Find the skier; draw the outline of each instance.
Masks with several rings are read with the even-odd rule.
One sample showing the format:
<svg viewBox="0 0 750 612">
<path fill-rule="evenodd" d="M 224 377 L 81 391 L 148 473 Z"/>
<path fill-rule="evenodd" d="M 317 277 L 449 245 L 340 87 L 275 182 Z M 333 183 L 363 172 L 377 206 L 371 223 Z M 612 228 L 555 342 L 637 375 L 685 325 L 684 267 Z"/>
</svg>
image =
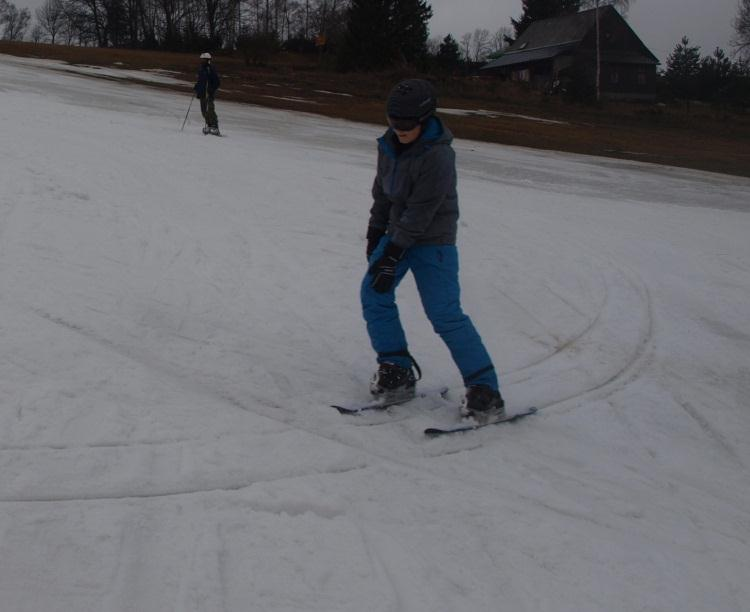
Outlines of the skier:
<svg viewBox="0 0 750 612">
<path fill-rule="evenodd" d="M 212 57 L 210 53 L 206 52 L 200 55 L 201 64 L 198 73 L 198 80 L 194 87 L 197 96 L 200 100 L 201 110 L 203 116 L 206 124 L 203 130 L 204 134 L 212 134 L 220 137 L 218 125 L 218 118 L 215 111 L 214 100 L 215 94 L 220 85 L 220 81 L 218 73 L 211 63 Z"/>
<path fill-rule="evenodd" d="M 395 301 L 395 289 L 410 269 L 414 276 L 424 309 L 434 329 L 446 344 L 463 378 L 466 390 L 461 407 L 461 416 L 479 423 L 504 418 L 504 403 L 493 363 L 469 317 L 461 310 L 456 241 L 458 210 L 455 159 L 451 133 L 435 115 L 437 100 L 435 89 L 427 80 L 410 79 L 398 83 L 389 94 L 386 108 L 389 127 L 379 140 L 377 171 L 372 190 L 373 200 L 367 234 L 368 269 L 361 286 L 361 301 L 368 332 L 379 366 L 370 384 L 371 394 L 385 402 L 397 403 L 414 397 L 416 381 L 421 372 L 409 352 Z"/>
</svg>

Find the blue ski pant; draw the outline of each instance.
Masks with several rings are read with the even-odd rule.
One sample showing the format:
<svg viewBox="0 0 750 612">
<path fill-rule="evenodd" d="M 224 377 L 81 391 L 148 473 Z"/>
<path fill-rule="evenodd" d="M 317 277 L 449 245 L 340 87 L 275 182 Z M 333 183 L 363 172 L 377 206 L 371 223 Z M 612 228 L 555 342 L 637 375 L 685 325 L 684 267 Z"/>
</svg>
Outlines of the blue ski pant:
<svg viewBox="0 0 750 612">
<path fill-rule="evenodd" d="M 406 339 L 395 300 L 395 289 L 410 269 L 413 273 L 424 310 L 434 329 L 446 344 L 464 380 L 465 385 L 486 385 L 497 390 L 499 385 L 495 369 L 479 335 L 469 317 L 463 313 L 460 303 L 460 289 L 458 279 L 458 253 L 455 245 L 415 245 L 408 249 L 404 257 L 397 265 L 394 286 L 386 293 L 377 293 L 370 287 L 373 277 L 367 272 L 361 286 L 361 302 L 369 336 L 380 363 L 386 361 L 409 368 L 412 364 Z M 384 236 L 370 258 L 370 265 L 381 257 L 390 238 Z"/>
</svg>

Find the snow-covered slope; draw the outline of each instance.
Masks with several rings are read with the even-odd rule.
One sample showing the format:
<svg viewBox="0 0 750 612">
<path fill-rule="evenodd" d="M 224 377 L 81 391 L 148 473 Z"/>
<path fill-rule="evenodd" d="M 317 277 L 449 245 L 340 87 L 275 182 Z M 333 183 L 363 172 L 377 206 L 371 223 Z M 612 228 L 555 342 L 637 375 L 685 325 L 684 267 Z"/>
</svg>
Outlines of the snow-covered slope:
<svg viewBox="0 0 750 612">
<path fill-rule="evenodd" d="M 179 132 L 189 97 L 67 74 L 3 56 L 0 68 L 0 608 L 4 612 L 368 611 L 455 612 L 748 611 L 750 595 L 750 181 L 736 177 L 459 141 L 463 301 L 501 370 L 504 393 L 511 407 L 540 406 L 540 414 L 521 423 L 445 439 L 425 440 L 422 429 L 454 417 L 451 403 L 430 397 L 389 417 L 342 418 L 327 404 L 364 396 L 374 364 L 359 311 L 358 284 L 365 269 L 364 242 L 377 127 L 216 102 L 225 139 L 203 136 L 196 106 L 184 132 Z M 413 283 L 407 279 L 398 299 L 426 390 L 449 384 L 454 403 L 461 393 L 460 377 L 423 315 Z"/>
</svg>

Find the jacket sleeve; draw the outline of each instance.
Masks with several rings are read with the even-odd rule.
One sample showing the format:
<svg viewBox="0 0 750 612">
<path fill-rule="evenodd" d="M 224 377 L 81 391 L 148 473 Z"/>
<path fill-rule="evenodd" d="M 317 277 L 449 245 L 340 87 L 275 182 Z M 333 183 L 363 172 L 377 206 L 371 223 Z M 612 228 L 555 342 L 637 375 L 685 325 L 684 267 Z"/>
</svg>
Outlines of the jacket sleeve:
<svg viewBox="0 0 750 612">
<path fill-rule="evenodd" d="M 401 216 L 390 230 L 391 238 L 394 243 L 403 248 L 409 248 L 428 230 L 436 214 L 447 197 L 455 190 L 456 184 L 455 154 L 452 148 L 447 146 L 435 146 L 424 157 L 421 164 L 415 170 L 414 186 Z"/>
<path fill-rule="evenodd" d="M 372 191 L 373 203 L 370 212 L 368 227 L 375 228 L 385 233 L 388 224 L 391 202 L 385 194 L 382 187 L 382 154 L 378 154 L 378 164 L 377 173 L 373 183 Z"/>
</svg>

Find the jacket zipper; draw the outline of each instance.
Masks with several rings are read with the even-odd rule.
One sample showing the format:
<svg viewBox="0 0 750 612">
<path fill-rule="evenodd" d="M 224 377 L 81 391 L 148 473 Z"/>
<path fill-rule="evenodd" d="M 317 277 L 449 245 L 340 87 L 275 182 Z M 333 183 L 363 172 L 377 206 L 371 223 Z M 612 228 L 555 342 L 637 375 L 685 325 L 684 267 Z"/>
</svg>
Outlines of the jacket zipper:
<svg viewBox="0 0 750 612">
<path fill-rule="evenodd" d="M 393 194 L 393 192 L 395 185 L 395 181 L 398 168 L 399 161 L 398 158 L 395 158 L 390 187 L 390 193 Z"/>
</svg>

